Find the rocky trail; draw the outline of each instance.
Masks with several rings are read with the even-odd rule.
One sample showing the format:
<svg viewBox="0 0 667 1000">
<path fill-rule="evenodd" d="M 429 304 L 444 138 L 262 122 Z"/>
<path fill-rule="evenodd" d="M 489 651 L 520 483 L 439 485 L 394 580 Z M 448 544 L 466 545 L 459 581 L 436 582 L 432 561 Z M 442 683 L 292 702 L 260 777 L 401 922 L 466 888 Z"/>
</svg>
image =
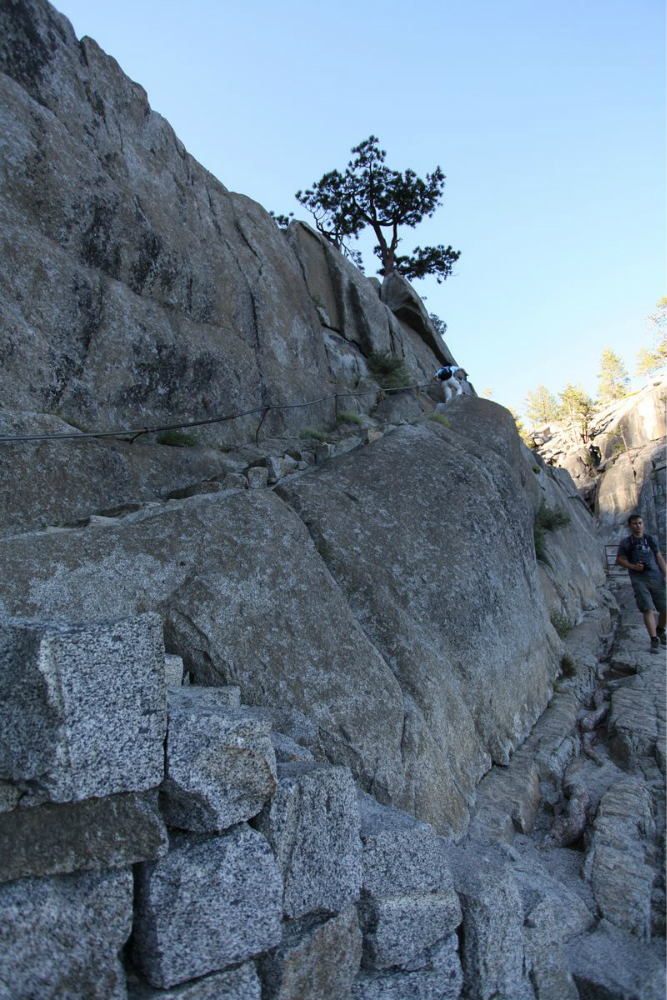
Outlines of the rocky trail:
<svg viewBox="0 0 667 1000">
<path fill-rule="evenodd" d="M 486 860 L 501 863 L 521 897 L 525 951 L 535 996 L 547 1000 L 583 997 L 653 1000 L 664 997 L 665 875 L 665 655 L 651 655 L 641 616 L 636 610 L 631 588 L 622 576 L 610 580 L 607 609 L 590 612 L 565 640 L 564 669 L 549 707 L 507 767 L 494 767 L 482 780 L 469 834 L 456 851 L 478 853 Z M 497 940 L 496 995 L 513 996 L 506 980 L 507 949 Z M 470 996 L 491 996 L 495 993 L 481 988 Z"/>
</svg>

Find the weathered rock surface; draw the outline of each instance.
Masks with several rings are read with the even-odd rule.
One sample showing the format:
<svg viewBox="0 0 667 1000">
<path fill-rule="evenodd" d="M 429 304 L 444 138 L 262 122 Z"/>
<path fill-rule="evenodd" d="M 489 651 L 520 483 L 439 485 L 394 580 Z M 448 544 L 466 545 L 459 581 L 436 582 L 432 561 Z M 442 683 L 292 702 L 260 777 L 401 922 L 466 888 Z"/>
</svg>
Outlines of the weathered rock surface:
<svg viewBox="0 0 667 1000">
<path fill-rule="evenodd" d="M 344 459 L 336 459 L 313 475 L 278 488 L 281 496 L 300 514 L 367 636 L 381 653 L 402 687 L 404 720 L 402 744 L 410 768 L 409 747 L 420 746 L 419 780 L 411 781 L 410 795 L 393 801 L 445 829 L 462 830 L 466 819 L 466 800 L 492 757 L 502 763 L 545 706 L 555 665 L 557 641 L 550 638 L 545 608 L 541 604 L 532 547 L 532 512 L 521 486 L 523 460 L 504 420 L 505 411 L 484 401 L 469 398 L 460 412 L 460 434 L 429 422 L 415 427 L 405 427 Z M 463 599 L 470 567 L 484 564 L 490 571 L 472 583 L 475 603 Z M 477 443 L 486 433 L 487 424 L 494 427 L 490 444 Z M 454 538 L 465 539 L 465 553 L 450 542 Z M 524 693 L 520 707 L 512 698 L 512 690 Z M 436 551 L 449 553 L 444 561 L 433 562 Z M 495 453 L 495 446 L 510 456 L 508 462 Z M 502 578 L 493 574 L 494 565 L 503 566 Z M 537 487 L 524 473 L 524 482 L 537 492 Z M 382 556 L 380 575 L 375 564 L 380 552 Z M 519 612 L 530 603 L 531 615 Z"/>
<path fill-rule="evenodd" d="M 463 945 L 461 958 L 467 992 L 476 1000 L 490 1000 L 495 996 L 508 1000 L 532 1000 L 533 992 L 525 967 L 523 925 L 524 918 L 522 900 L 507 862 L 503 864 L 498 855 L 488 856 L 476 851 L 460 852 L 451 848 L 449 855 L 452 866 L 455 886 L 460 898 L 463 912 Z"/>
<path fill-rule="evenodd" d="M 461 994 L 462 980 L 461 965 L 457 951 L 458 939 L 455 934 L 450 936 L 434 947 L 425 951 L 403 971 L 376 972 L 366 971 L 361 973 L 354 986 L 352 994 L 353 1000 L 456 1000 Z"/>
<path fill-rule="evenodd" d="M 65 873 L 82 870 L 96 870 L 123 867 L 142 861 L 157 859 L 167 851 L 167 836 L 164 823 L 157 808 L 156 792 L 142 793 L 125 793 L 70 803 L 49 803 L 0 813 L 0 882 L 24 877 Z"/>
<path fill-rule="evenodd" d="M 394 272 L 386 277 L 381 286 L 381 299 L 404 325 L 416 331 L 433 352 L 440 362 L 451 365 L 455 362 L 446 345 L 435 329 L 426 309 L 421 299 L 416 293 L 408 281 L 398 273 Z"/>
<path fill-rule="evenodd" d="M 277 786 L 275 754 L 271 743 L 268 724 L 248 717 L 239 709 L 208 708 L 196 711 L 170 710 L 165 757 L 165 776 L 160 793 L 161 805 L 166 821 L 170 826 L 191 831 L 219 831 L 254 817 L 274 793 Z"/>
<path fill-rule="evenodd" d="M 132 509 L 131 505 L 163 499 L 166 493 L 218 475 L 225 476 L 229 467 L 228 457 L 210 446 L 180 448 L 154 444 L 143 438 L 132 444 L 123 440 L 84 440 L 24 442 L 0 445 L 0 534 L 7 534 L 75 522 L 96 512 L 116 516 Z M 78 433 L 71 425 L 53 415 L 0 409 L 0 435 Z M 21 483 L 20 502 L 17 502 L 16 483 Z"/>
<path fill-rule="evenodd" d="M 655 832 L 649 789 L 639 780 L 629 777 L 611 785 L 602 798 L 594 822 L 586 859 L 586 873 L 591 882 L 600 914 L 613 925 L 634 934 L 642 940 L 649 940 L 651 935 L 651 892 L 655 877 L 654 871 L 645 861 L 647 847 Z"/>
<path fill-rule="evenodd" d="M 665 549 L 665 508 L 667 473 L 665 457 L 667 376 L 653 376 L 640 391 L 608 405 L 594 416 L 588 431 L 588 443 L 583 447 L 567 427 L 556 425 L 537 428 L 534 434 L 539 454 L 550 463 L 556 462 L 570 473 L 581 494 L 595 513 L 601 539 L 607 545 L 616 545 L 627 531 L 627 517 L 636 510 L 641 510 L 647 531 L 660 539 L 661 549 Z M 612 560 L 616 555 L 609 550 Z"/>
<path fill-rule="evenodd" d="M 359 968 L 361 953 L 361 937 L 355 908 L 351 906 L 330 919 L 310 919 L 284 924 L 281 944 L 263 959 L 260 965 L 266 1000 L 349 1000 L 351 988 Z"/>
<path fill-rule="evenodd" d="M 0 886 L 0 924 L 2 928 L 2 947 L 0 951 L 0 994 L 7 1000 L 99 1000 L 123 1000 L 126 996 L 125 975 L 119 960 L 119 952 L 129 936 L 132 924 L 132 872 L 128 869 L 123 871 L 22 879 Z"/>
<path fill-rule="evenodd" d="M 128 1000 L 261 1000 L 261 985 L 253 963 L 249 962 L 234 969 L 219 973 L 214 973 L 191 982 L 163 990 L 159 990 L 138 981 L 135 977 L 128 980 Z"/>
<path fill-rule="evenodd" d="M 453 884 L 449 865 L 440 840 L 431 828 L 418 828 L 362 830 L 362 895 L 360 910 L 364 939 L 364 959 L 367 966 L 378 969 L 404 967 L 422 952 L 453 932 L 461 921 L 461 909 Z"/>
<path fill-rule="evenodd" d="M 204 840 L 186 835 L 175 837 L 169 854 L 158 862 L 141 865 L 138 877 L 133 957 L 138 968 L 153 986 L 166 988 L 240 962 L 277 944 L 280 939 L 282 882 L 267 842 L 261 835 L 245 826 L 237 826 L 225 835 Z"/>
<path fill-rule="evenodd" d="M 145 790 L 161 783 L 164 766 L 162 743 L 166 728 L 164 656 L 161 621 L 157 615 L 143 616 L 95 625 L 71 625 L 19 620 L 0 625 L 0 722 L 0 776 L 46 800 L 57 802 L 75 801 L 122 792 Z"/>
<path fill-rule="evenodd" d="M 350 350 L 364 369 L 364 352 L 387 348 L 401 356 L 415 379 L 432 370 L 439 358 L 417 332 L 397 321 L 368 279 L 304 225 L 288 238 L 261 207 L 244 196 L 230 193 L 188 154 L 167 123 L 149 108 L 146 95 L 92 39 L 77 41 L 68 21 L 41 0 L 16 0 L 2 9 L 0 62 L 3 110 L 0 125 L 8 153 L 3 159 L 3 278 L 0 295 L 7 347 L 2 388 L 5 405 L 36 411 L 58 410 L 87 423 L 120 425 L 185 420 L 325 395 L 341 375 L 341 360 Z M 333 416 L 332 403 L 314 409 L 274 412 L 268 419 L 274 430 L 324 424 Z M 204 440 L 244 439 L 253 417 L 197 431 Z M 325 349 L 321 319 L 334 326 L 344 350 Z"/>
<path fill-rule="evenodd" d="M 159 608 L 164 617 L 167 648 L 180 653 L 198 685 L 238 685 L 244 702 L 299 709 L 318 723 L 330 758 L 352 765 L 356 775 L 369 785 L 375 780 L 400 801 L 406 783 L 401 754 L 403 715 L 400 687 L 375 648 L 366 638 L 315 549 L 304 525 L 273 492 L 248 491 L 223 499 L 217 495 L 190 499 L 187 510 L 166 508 L 128 515 L 121 523 L 93 532 L 82 529 L 6 539 L 3 544 L 6 572 L 0 584 L 0 608 L 7 613 L 45 613 L 60 619 L 131 615 L 138 608 Z"/>
<path fill-rule="evenodd" d="M 194 712 L 223 709 L 221 710 L 240 708 L 240 688 L 236 685 L 222 685 L 217 687 L 201 686 L 190 686 L 168 689 L 167 694 L 169 712 L 187 711 Z"/>
<path fill-rule="evenodd" d="M 359 838 L 359 818 L 355 787 L 349 771 L 343 768 L 298 761 L 278 766 L 278 788 L 272 800 L 255 821 L 255 825 L 266 837 L 273 851 L 284 882 L 283 910 L 288 918 L 295 919 L 316 911 L 338 912 L 359 897 L 361 874 L 361 846 Z"/>
<path fill-rule="evenodd" d="M 580 997 L 593 1000 L 600 998 L 607 1000 L 664 1000 L 665 990 L 664 942 L 652 946 L 641 942 L 631 936 L 623 934 L 603 921 L 595 933 L 573 940 L 565 947 Z"/>
</svg>

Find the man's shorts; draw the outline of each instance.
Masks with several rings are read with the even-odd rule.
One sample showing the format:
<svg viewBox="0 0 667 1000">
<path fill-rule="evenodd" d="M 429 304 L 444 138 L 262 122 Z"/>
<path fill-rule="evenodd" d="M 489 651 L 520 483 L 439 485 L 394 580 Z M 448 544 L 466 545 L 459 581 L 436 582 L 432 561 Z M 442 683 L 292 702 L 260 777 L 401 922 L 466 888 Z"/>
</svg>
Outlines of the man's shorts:
<svg viewBox="0 0 667 1000">
<path fill-rule="evenodd" d="M 633 578 L 632 585 L 637 606 L 641 613 L 655 609 L 659 614 L 664 614 L 666 610 L 666 585 L 663 577 L 652 574 L 643 578 Z"/>
</svg>

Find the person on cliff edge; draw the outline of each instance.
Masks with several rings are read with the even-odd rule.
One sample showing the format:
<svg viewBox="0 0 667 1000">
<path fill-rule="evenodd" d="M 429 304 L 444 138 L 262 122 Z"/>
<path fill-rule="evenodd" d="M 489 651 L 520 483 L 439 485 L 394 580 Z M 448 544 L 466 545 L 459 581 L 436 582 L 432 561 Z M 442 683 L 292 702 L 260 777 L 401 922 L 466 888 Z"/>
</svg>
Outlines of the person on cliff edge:
<svg viewBox="0 0 667 1000">
<path fill-rule="evenodd" d="M 456 374 L 465 370 L 455 365 L 448 365 L 442 367 L 434 374 L 433 379 L 440 382 L 442 385 L 444 397 L 444 402 L 447 403 L 456 396 L 464 395 L 460 380 L 456 376 Z M 467 379 L 467 372 L 465 374 Z"/>
<path fill-rule="evenodd" d="M 665 629 L 667 618 L 665 577 L 667 572 L 667 567 L 656 540 L 651 536 L 644 533 L 644 523 L 640 514 L 633 514 L 627 519 L 631 534 L 622 540 L 618 548 L 616 563 L 628 570 L 637 606 L 643 616 L 645 625 L 650 637 L 650 648 L 652 653 L 659 653 L 661 644 L 667 646 L 667 639 Z M 659 613 L 657 629 L 656 627 L 654 608 Z"/>
</svg>

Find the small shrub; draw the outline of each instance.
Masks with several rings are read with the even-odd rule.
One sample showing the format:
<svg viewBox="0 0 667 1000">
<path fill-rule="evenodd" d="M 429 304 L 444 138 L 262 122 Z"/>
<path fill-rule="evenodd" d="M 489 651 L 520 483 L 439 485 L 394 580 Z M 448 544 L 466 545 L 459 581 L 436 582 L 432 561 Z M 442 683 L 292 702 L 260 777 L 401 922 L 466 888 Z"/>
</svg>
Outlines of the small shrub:
<svg viewBox="0 0 667 1000">
<path fill-rule="evenodd" d="M 614 443 L 611 448 L 610 453 L 610 457 L 614 457 L 621 454 L 626 452 L 627 448 L 625 442 L 619 438 Z"/>
<path fill-rule="evenodd" d="M 543 498 L 536 516 L 536 523 L 546 531 L 551 531 L 566 526 L 570 523 L 571 519 L 570 515 L 559 508 L 549 508 Z"/>
<path fill-rule="evenodd" d="M 361 425 L 365 422 L 363 416 L 355 411 L 343 411 L 338 414 L 338 421 L 351 424 Z"/>
<path fill-rule="evenodd" d="M 545 530 L 536 520 L 534 524 L 534 542 L 536 558 L 541 561 L 548 563 L 545 546 Z"/>
<path fill-rule="evenodd" d="M 566 615 L 556 609 L 552 609 L 550 613 L 550 621 L 560 638 L 564 640 L 572 630 L 572 626 Z"/>
<path fill-rule="evenodd" d="M 381 386 L 386 389 L 397 388 L 411 384 L 410 376 L 401 358 L 397 357 L 386 351 L 371 352 L 367 359 L 369 367 Z"/>
<path fill-rule="evenodd" d="M 532 467 L 532 471 L 536 474 L 538 474 L 541 472 L 541 468 L 539 465 L 535 465 Z"/>
<path fill-rule="evenodd" d="M 327 441 L 327 434 L 319 430 L 312 428 L 305 428 L 299 432 L 299 438 L 303 440 L 310 439 L 322 442 Z"/>
<path fill-rule="evenodd" d="M 198 444 L 197 439 L 192 435 L 175 430 L 168 430 L 160 433 L 157 437 L 157 443 L 163 445 L 174 447 L 192 447 Z"/>
<path fill-rule="evenodd" d="M 575 661 L 569 653 L 565 653 L 561 659 L 560 665 L 561 671 L 564 677 L 570 678 L 575 675 Z"/>
<path fill-rule="evenodd" d="M 427 415 L 427 419 L 436 422 L 445 427 L 451 428 L 451 423 L 447 417 L 443 414 L 439 413 L 430 413 Z"/>
</svg>

